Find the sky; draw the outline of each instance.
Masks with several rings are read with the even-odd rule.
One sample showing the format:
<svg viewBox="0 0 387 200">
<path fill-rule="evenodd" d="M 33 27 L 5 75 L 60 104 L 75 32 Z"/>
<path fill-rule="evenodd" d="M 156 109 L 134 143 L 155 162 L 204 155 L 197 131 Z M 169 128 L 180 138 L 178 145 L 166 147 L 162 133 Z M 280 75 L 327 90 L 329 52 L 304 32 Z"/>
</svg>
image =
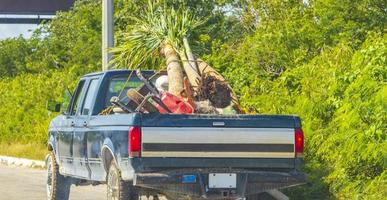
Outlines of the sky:
<svg viewBox="0 0 387 200">
<path fill-rule="evenodd" d="M 19 37 L 21 34 L 24 38 L 28 38 L 32 36 L 34 30 L 38 28 L 38 24 L 1 24 L 0 22 L 0 40 L 3 39 L 15 37 Z M 29 18 L 33 18 L 35 19 L 39 17 L 38 15 L 14 15 L 0 14 L 0 18 L 25 18 L 23 19 Z M 41 18 L 50 18 L 55 17 L 52 15 L 40 15 Z"/>
<path fill-rule="evenodd" d="M 33 24 L 0 24 L 0 40 L 3 39 L 14 37 L 19 37 L 17 36 L 21 35 L 26 38 L 32 37 L 31 36 L 33 32 L 38 26 L 39 25 Z"/>
</svg>

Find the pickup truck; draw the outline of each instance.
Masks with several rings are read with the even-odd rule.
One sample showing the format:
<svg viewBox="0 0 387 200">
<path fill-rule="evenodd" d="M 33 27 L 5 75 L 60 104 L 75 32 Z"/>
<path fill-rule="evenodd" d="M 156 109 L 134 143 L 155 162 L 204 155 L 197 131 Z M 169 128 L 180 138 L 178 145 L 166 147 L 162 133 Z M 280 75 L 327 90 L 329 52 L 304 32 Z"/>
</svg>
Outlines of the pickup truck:
<svg viewBox="0 0 387 200">
<path fill-rule="evenodd" d="M 258 194 L 273 189 L 279 189 L 299 185 L 305 183 L 305 175 L 300 171 L 303 161 L 304 138 L 299 117 L 291 115 L 223 115 L 201 114 L 169 114 L 134 112 L 114 112 L 110 114 L 100 114 L 107 108 L 112 106 L 110 99 L 117 96 L 125 104 L 125 92 L 129 89 L 141 86 L 141 80 L 129 70 L 114 70 L 110 71 L 88 74 L 81 78 L 64 112 L 50 122 L 48 137 L 48 149 L 50 153 L 47 158 L 47 196 L 49 200 L 68 200 L 71 185 L 107 184 L 107 200 L 137 200 L 143 196 L 158 198 L 161 194 L 169 199 L 255 199 Z M 154 76 L 155 71 L 142 71 L 145 77 Z M 60 103 L 50 110 L 60 112 Z"/>
</svg>

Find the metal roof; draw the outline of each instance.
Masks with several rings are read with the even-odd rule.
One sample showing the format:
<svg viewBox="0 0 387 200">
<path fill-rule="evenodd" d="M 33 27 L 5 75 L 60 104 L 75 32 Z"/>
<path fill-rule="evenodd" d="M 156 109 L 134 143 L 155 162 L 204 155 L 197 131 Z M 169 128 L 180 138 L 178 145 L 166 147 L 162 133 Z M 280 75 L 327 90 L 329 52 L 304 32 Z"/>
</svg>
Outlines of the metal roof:
<svg viewBox="0 0 387 200">
<path fill-rule="evenodd" d="M 45 15 L 54 14 L 58 11 L 62 11 L 69 10 L 73 5 L 75 1 L 76 0 L 1 0 L 0 3 L 0 14 L 5 14 L 28 15 Z"/>
</svg>

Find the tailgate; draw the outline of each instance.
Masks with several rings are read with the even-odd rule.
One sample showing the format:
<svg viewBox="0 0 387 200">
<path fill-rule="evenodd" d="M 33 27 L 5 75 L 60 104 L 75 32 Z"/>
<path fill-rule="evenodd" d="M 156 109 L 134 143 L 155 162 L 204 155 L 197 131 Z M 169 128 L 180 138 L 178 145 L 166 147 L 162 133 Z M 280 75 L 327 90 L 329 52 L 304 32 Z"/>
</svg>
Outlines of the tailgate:
<svg viewBox="0 0 387 200">
<path fill-rule="evenodd" d="M 133 128 L 133 136 L 142 135 L 140 140 L 133 137 L 138 151 L 137 157 L 131 157 L 130 162 L 136 174 L 135 179 L 136 185 L 149 188 L 154 188 L 164 191 L 187 194 L 199 197 L 205 195 L 209 199 L 220 196 L 225 197 L 224 191 L 239 198 L 249 194 L 255 194 L 267 190 L 291 186 L 304 182 L 304 175 L 298 172 L 300 158 L 295 156 L 295 145 L 299 153 L 299 139 L 295 143 L 296 130 L 301 130 L 299 117 L 291 116 L 275 115 L 271 116 L 265 115 L 247 115 L 225 116 L 201 115 L 141 115 L 141 123 L 133 124 L 138 127 Z M 228 191 L 221 185 L 227 182 L 226 187 L 235 188 Z M 191 181 L 185 182 L 188 176 Z"/>
<path fill-rule="evenodd" d="M 149 114 L 141 116 L 142 138 L 142 148 L 141 157 L 145 158 L 149 157 L 174 158 L 288 158 L 294 158 L 295 128 L 300 128 L 300 122 L 299 118 L 295 116 L 279 115 L 239 115 L 231 116 L 209 115 L 153 115 Z"/>
</svg>

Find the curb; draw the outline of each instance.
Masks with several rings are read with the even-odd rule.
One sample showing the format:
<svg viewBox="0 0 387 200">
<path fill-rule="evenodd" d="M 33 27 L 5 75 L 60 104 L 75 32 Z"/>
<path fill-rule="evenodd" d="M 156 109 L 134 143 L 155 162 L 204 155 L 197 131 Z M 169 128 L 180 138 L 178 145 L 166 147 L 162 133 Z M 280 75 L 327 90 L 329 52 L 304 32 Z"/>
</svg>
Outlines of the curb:
<svg viewBox="0 0 387 200">
<path fill-rule="evenodd" d="M 0 164 L 4 164 L 10 166 L 24 167 L 35 168 L 39 168 L 43 169 L 46 168 L 46 164 L 44 161 L 32 160 L 28 159 L 11 157 L 5 156 L 0 156 Z"/>
</svg>

